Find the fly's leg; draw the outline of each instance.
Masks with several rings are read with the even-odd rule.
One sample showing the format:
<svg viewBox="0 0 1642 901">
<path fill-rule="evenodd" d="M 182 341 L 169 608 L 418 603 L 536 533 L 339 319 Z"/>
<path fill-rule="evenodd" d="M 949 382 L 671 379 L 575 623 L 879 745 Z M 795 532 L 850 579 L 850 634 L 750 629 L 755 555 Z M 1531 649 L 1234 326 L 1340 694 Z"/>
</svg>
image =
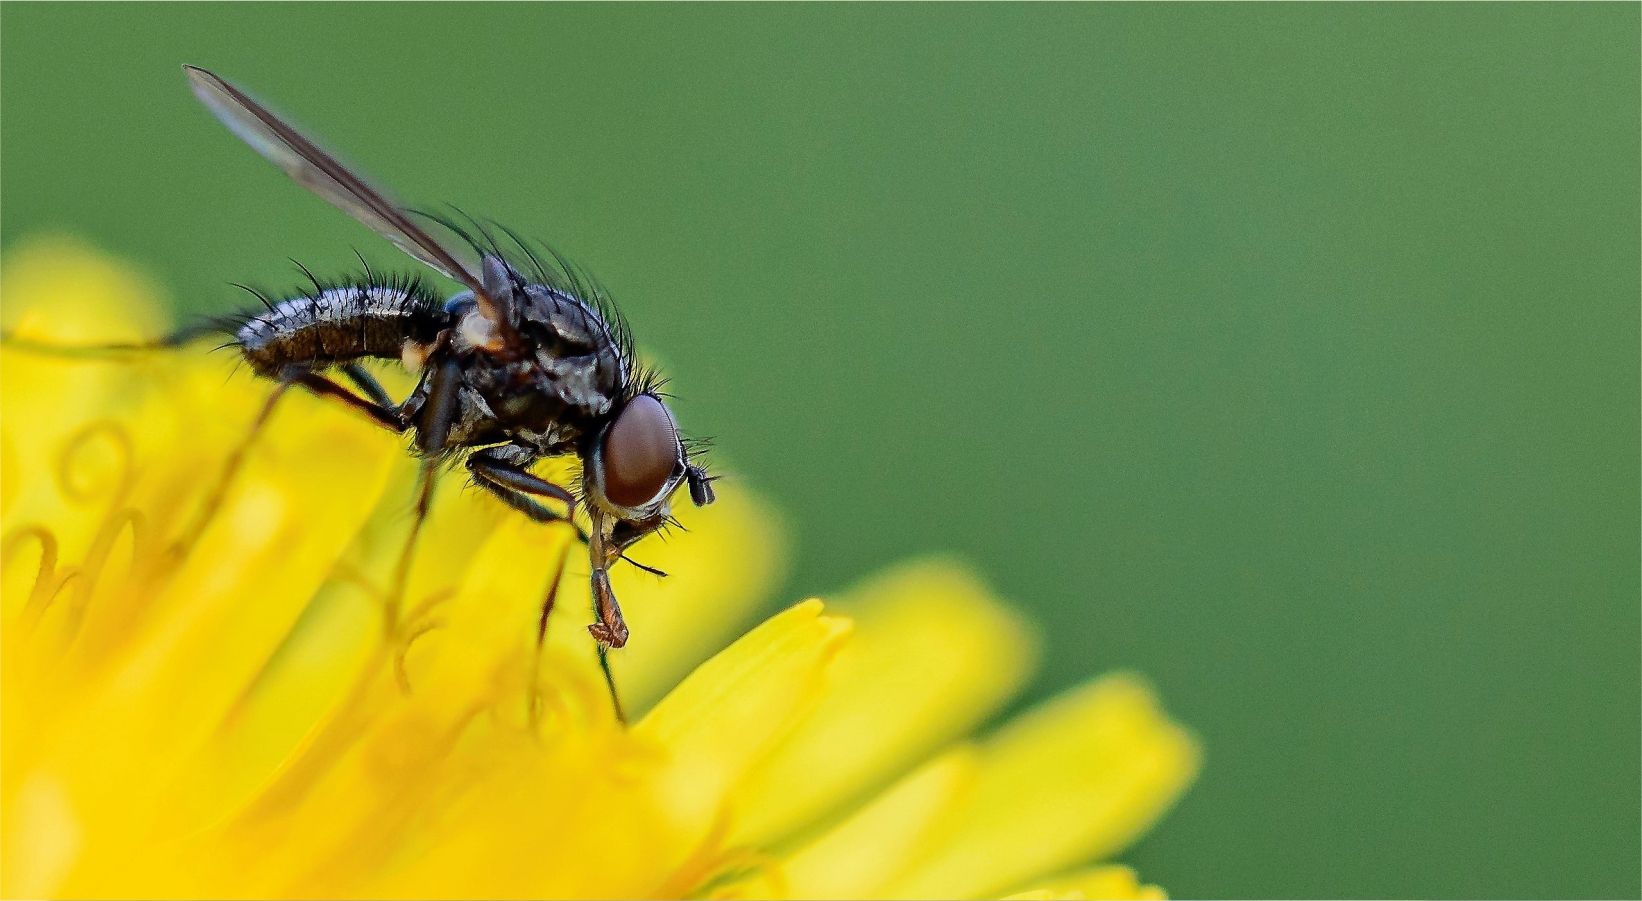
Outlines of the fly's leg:
<svg viewBox="0 0 1642 901">
<path fill-rule="evenodd" d="M 610 528 L 605 513 L 597 507 L 589 506 L 592 526 L 589 544 L 593 609 L 597 622 L 589 625 L 588 630 L 595 639 L 600 668 L 604 675 L 618 721 L 625 724 L 626 720 L 608 658 L 609 649 L 624 647 L 629 633 L 609 581 L 608 568 L 622 553 L 611 541 Z"/>
<path fill-rule="evenodd" d="M 593 526 L 589 543 L 592 586 L 597 622 L 589 626 L 589 630 L 602 647 L 620 648 L 625 645 L 629 632 L 609 581 L 608 570 L 617 560 L 624 560 L 645 571 L 665 577 L 665 572 L 635 562 L 625 556 L 626 549 L 664 524 L 667 517 L 661 516 L 645 521 L 612 521 L 600 508 L 589 506 Z"/>
<path fill-rule="evenodd" d="M 290 386 L 290 381 L 282 381 L 268 397 L 252 422 L 246 435 L 230 454 L 196 517 L 173 545 L 170 552 L 177 563 L 186 558 L 220 509 L 250 449 L 271 417 L 278 403 Z"/>
<path fill-rule="evenodd" d="M 351 361 L 343 364 L 340 368 L 344 375 L 371 401 L 381 407 L 392 408 L 396 406 L 386 391 L 373 375 L 358 361 Z"/>
<path fill-rule="evenodd" d="M 416 497 L 410 529 L 397 561 L 384 609 L 384 634 L 391 640 L 397 637 L 400 625 L 399 616 L 418 540 L 431 508 L 436 480 L 436 465 L 431 461 L 424 461 L 419 470 Z"/>
<path fill-rule="evenodd" d="M 468 464 L 475 476 L 495 485 L 520 491 L 529 494 L 556 499 L 574 507 L 575 499 L 571 492 L 510 463 L 498 459 L 486 450 L 471 455 Z"/>
<path fill-rule="evenodd" d="M 57 344 L 18 336 L 10 332 L 0 332 L 0 345 L 25 352 L 47 356 L 82 359 L 122 360 L 148 353 L 174 350 L 209 334 L 221 334 L 225 331 L 218 322 L 201 322 L 148 341 L 79 345 Z"/>
<path fill-rule="evenodd" d="M 528 472 L 528 467 L 538 458 L 528 449 L 514 444 L 480 450 L 468 457 L 467 465 L 477 484 L 496 495 L 504 502 L 538 522 L 568 521 L 573 514 L 576 501 L 571 491 Z M 557 500 L 567 505 L 566 514 L 558 514 L 532 499 L 530 495 Z"/>
<path fill-rule="evenodd" d="M 528 469 L 539 457 L 529 449 L 518 445 L 503 445 L 479 450 L 468 457 L 467 465 L 478 486 L 490 492 L 504 503 L 539 523 L 570 522 L 576 529 L 579 540 L 585 544 L 590 537 L 573 519 L 576 499 L 568 489 L 534 475 Z M 533 495 L 553 499 L 566 504 L 567 508 L 563 514 L 551 509 L 534 499 Z"/>
<path fill-rule="evenodd" d="M 620 555 L 620 551 L 612 546 L 602 511 L 595 511 L 593 515 L 593 526 L 589 548 L 592 567 L 591 580 L 595 615 L 598 621 L 588 627 L 591 634 L 605 647 L 620 648 L 625 645 L 629 633 L 609 581 L 608 568 Z"/>
<path fill-rule="evenodd" d="M 457 394 L 461 383 L 459 365 L 453 360 L 447 360 L 432 375 L 427 384 L 426 400 L 421 409 L 422 416 L 417 435 L 418 448 L 423 452 L 411 527 L 395 568 L 384 611 L 384 633 L 391 639 L 396 637 L 400 625 L 399 614 L 419 537 L 431 509 L 437 472 L 439 454 L 445 450 L 450 431 L 459 407 Z M 352 396 L 334 383 L 329 384 Z"/>
<path fill-rule="evenodd" d="M 527 448 L 513 444 L 476 451 L 466 462 L 477 483 L 507 504 L 538 522 L 570 521 L 576 500 L 571 492 L 529 472 L 527 468 L 537 457 Z M 608 568 L 616 559 L 623 559 L 622 549 L 610 537 L 604 512 L 589 507 L 593 528 L 590 534 L 577 527 L 578 538 L 588 544 L 593 567 L 592 582 L 595 622 L 588 629 L 595 639 L 599 664 L 609 692 L 614 713 L 618 721 L 625 724 L 626 720 L 608 657 L 610 649 L 625 646 L 629 633 L 609 581 Z M 545 599 L 538 625 L 538 645 L 543 641 L 547 624 L 562 576 L 563 558 Z M 563 516 L 537 501 L 534 497 L 547 497 L 564 503 L 569 507 Z"/>
<path fill-rule="evenodd" d="M 602 642 L 596 642 L 596 647 L 599 665 L 606 682 L 616 722 L 626 726 L 627 720 L 614 679 L 608 658 L 609 648 Z"/>
<path fill-rule="evenodd" d="M 290 382 L 300 385 L 319 396 L 333 398 L 371 417 L 377 424 L 396 432 L 403 432 L 409 425 L 391 403 L 384 404 L 363 398 L 327 377 L 311 372 L 302 372 L 289 378 Z M 376 385 L 376 391 L 381 391 L 380 385 Z M 382 398 L 387 399 L 383 391 Z"/>
<path fill-rule="evenodd" d="M 573 519 L 575 497 L 570 491 L 528 472 L 528 467 L 539 457 L 528 448 L 517 445 L 504 445 L 480 450 L 469 456 L 467 465 L 477 484 L 510 506 L 538 523 L 568 522 L 575 527 L 579 540 L 586 544 L 590 538 Z M 562 574 L 562 559 L 561 567 L 545 600 L 539 624 L 538 644 L 544 636 L 548 618 L 555 600 L 559 578 Z M 562 514 L 549 508 L 531 496 L 552 498 L 567 505 L 567 511 Z"/>
<path fill-rule="evenodd" d="M 21 338 L 9 333 L 0 334 L 0 344 L 23 352 L 63 358 L 119 361 L 150 353 L 177 349 L 203 336 L 223 331 L 216 323 L 199 323 L 150 341 L 84 345 L 62 345 Z M 398 414 L 392 400 L 378 382 L 358 362 L 348 362 L 341 367 L 344 374 L 367 395 L 368 399 L 362 398 L 328 378 L 313 371 L 294 370 L 279 380 L 282 384 L 298 384 L 320 396 L 333 398 L 363 412 L 383 427 L 402 432 L 409 426 Z"/>
<path fill-rule="evenodd" d="M 546 630 L 550 616 L 555 606 L 558 592 L 566 566 L 570 546 L 567 542 L 561 551 L 552 579 L 545 594 L 539 619 L 537 640 L 538 648 L 544 643 Z"/>
<path fill-rule="evenodd" d="M 537 645 L 538 654 L 534 657 L 529 708 L 530 721 L 533 726 L 540 721 L 542 711 L 542 698 L 539 692 L 540 681 L 541 649 L 545 642 L 545 634 L 549 618 L 555 606 L 558 592 L 565 572 L 568 555 L 571 546 L 568 542 L 562 546 L 550 583 L 544 595 L 538 626 Z M 617 710 L 620 716 L 618 703 Z"/>
<path fill-rule="evenodd" d="M 536 522 L 544 524 L 569 521 L 565 515 L 553 510 L 524 493 L 509 487 L 497 485 L 481 477 L 476 479 L 476 484 L 496 497 L 508 506 Z"/>
<path fill-rule="evenodd" d="M 420 410 L 420 419 L 417 437 L 418 450 L 430 458 L 442 453 L 446 449 L 450 432 L 460 411 L 459 392 L 461 385 L 460 363 L 453 357 L 441 363 L 428 380 L 426 392 L 426 401 Z"/>
</svg>

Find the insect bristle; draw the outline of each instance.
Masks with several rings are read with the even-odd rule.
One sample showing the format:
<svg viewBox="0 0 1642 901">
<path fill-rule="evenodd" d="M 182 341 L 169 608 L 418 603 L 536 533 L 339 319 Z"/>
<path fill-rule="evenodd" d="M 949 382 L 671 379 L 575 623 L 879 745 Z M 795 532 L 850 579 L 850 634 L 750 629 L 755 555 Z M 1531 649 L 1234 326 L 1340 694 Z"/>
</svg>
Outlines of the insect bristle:
<svg viewBox="0 0 1642 901">
<path fill-rule="evenodd" d="M 550 244 L 538 239 L 528 239 L 508 227 L 490 219 L 481 220 L 448 203 L 451 214 L 421 209 L 409 210 L 415 215 L 437 224 L 452 233 L 478 255 L 494 255 L 504 260 L 515 272 L 527 275 L 533 282 L 587 304 L 603 319 L 628 369 L 626 382 L 630 385 L 640 385 L 644 376 L 635 364 L 636 346 L 629 325 L 605 287 L 589 272 L 569 259 Z M 498 230 L 509 238 L 514 246 L 504 246 L 490 230 Z"/>
</svg>

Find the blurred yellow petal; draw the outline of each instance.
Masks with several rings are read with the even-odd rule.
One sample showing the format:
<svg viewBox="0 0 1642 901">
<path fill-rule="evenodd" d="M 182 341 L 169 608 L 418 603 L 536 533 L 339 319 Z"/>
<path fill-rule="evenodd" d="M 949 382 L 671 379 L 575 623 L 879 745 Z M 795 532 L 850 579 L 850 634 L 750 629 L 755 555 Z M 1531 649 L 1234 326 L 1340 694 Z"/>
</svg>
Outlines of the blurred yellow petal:
<svg viewBox="0 0 1642 901">
<path fill-rule="evenodd" d="M 412 589 L 403 604 L 415 627 L 433 626 L 410 643 L 392 648 L 393 659 L 384 664 L 383 606 L 393 567 L 403 546 L 407 508 L 419 467 L 412 457 L 395 453 L 394 471 L 372 514 L 275 653 L 244 691 L 197 764 L 226 807 L 238 806 L 331 713 L 368 668 L 387 666 L 407 681 L 412 668 L 424 662 L 423 654 L 434 641 L 462 581 L 505 512 L 471 492 L 446 491 L 438 493 L 413 565 Z M 543 578 L 552 561 L 543 561 Z"/>
<path fill-rule="evenodd" d="M 964 745 L 940 757 L 911 774 L 783 864 L 782 878 L 790 898 L 849 899 L 880 897 L 887 885 L 920 853 L 941 822 L 967 796 L 977 777 L 980 764 L 974 749 Z"/>
<path fill-rule="evenodd" d="M 997 895 L 1036 877 L 1120 851 L 1162 814 L 1193 779 L 1200 761 L 1196 740 L 1162 713 L 1150 689 L 1134 676 L 1119 674 L 1101 679 L 1059 697 L 1012 723 L 984 745 L 982 771 L 966 804 L 943 825 L 946 832 L 938 846 L 889 887 L 886 894 L 895 897 L 984 897 Z"/>
<path fill-rule="evenodd" d="M 695 666 L 730 642 L 764 600 L 785 569 L 786 551 L 775 513 L 754 495 L 732 482 L 720 481 L 716 503 L 704 510 L 684 502 L 674 512 L 682 527 L 633 551 L 636 559 L 670 574 L 663 579 L 629 566 L 618 566 L 612 573 L 612 582 L 633 635 L 627 646 L 612 654 L 612 665 L 630 711 L 641 715 Z"/>
<path fill-rule="evenodd" d="M 704 800 L 722 795 L 816 706 L 826 686 L 826 669 L 851 633 L 850 621 L 821 615 L 822 602 L 812 599 L 794 606 L 770 619 L 692 673 L 632 730 L 636 738 L 654 741 L 672 755 L 664 787 L 670 803 L 681 811 L 702 810 Z"/>
<path fill-rule="evenodd" d="M 967 566 L 939 558 L 902 565 L 847 593 L 832 609 L 855 619 L 856 635 L 833 669 L 833 687 L 817 712 L 765 762 L 740 791 L 732 843 L 764 846 L 828 815 L 901 774 L 942 745 L 963 734 L 1014 694 L 1036 662 L 1036 637 L 1020 617 L 998 603 Z"/>
<path fill-rule="evenodd" d="M 4 268 L 6 299 L 0 319 L 8 333 L 31 340 L 73 344 L 131 341 L 157 336 L 162 326 L 157 287 L 135 268 L 69 237 L 36 238 L 7 252 Z"/>
</svg>

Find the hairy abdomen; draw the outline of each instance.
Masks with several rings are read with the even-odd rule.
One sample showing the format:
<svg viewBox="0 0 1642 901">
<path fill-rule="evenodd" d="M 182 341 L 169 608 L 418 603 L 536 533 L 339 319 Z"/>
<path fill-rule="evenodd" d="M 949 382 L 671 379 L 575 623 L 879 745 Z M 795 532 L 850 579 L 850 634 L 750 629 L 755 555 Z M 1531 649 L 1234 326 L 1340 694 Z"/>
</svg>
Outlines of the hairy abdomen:
<svg viewBox="0 0 1642 901">
<path fill-rule="evenodd" d="M 417 290 L 390 286 L 339 286 L 280 302 L 272 310 L 252 317 L 239 329 L 236 338 L 246 360 L 258 374 L 279 379 L 292 371 L 315 370 L 365 357 L 400 359 L 405 340 L 427 343 L 449 324 L 450 317 L 441 306 Z"/>
</svg>

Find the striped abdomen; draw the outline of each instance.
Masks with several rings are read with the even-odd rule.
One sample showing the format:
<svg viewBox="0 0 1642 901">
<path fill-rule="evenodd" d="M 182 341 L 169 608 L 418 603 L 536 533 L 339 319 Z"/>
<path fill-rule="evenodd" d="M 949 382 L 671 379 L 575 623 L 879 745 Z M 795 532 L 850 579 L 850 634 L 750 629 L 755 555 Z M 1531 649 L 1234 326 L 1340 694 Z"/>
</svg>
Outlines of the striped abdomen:
<svg viewBox="0 0 1642 901">
<path fill-rule="evenodd" d="M 336 286 L 278 303 L 273 309 L 250 318 L 237 332 L 238 344 L 251 367 L 260 375 L 279 378 L 294 370 L 315 370 L 365 357 L 400 359 L 405 340 L 428 343 L 451 322 L 451 316 L 436 302 L 414 286 L 371 286 Z"/>
</svg>

